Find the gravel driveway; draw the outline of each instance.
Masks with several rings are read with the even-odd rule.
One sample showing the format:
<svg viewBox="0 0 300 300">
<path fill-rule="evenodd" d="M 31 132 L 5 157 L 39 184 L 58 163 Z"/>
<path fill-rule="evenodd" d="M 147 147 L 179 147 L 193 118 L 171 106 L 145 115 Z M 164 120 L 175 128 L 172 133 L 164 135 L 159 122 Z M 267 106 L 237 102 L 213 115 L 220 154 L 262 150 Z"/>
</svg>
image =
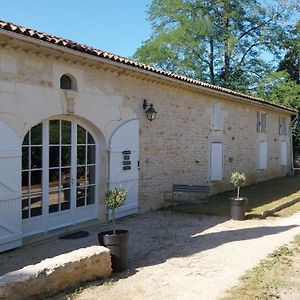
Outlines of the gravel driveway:
<svg viewBox="0 0 300 300">
<path fill-rule="evenodd" d="M 129 253 L 129 270 L 103 282 L 90 283 L 80 292 L 71 295 L 72 299 L 123 299 L 217 299 L 223 295 L 226 290 L 238 283 L 238 279 L 246 270 L 255 266 L 260 260 L 280 246 L 292 240 L 295 235 L 300 233 L 300 212 L 290 217 L 278 219 L 234 221 L 219 217 L 201 217 L 194 215 L 168 213 L 165 218 L 161 212 L 156 212 L 124 219 L 118 222 L 120 228 L 126 228 L 130 230 Z M 37 262 L 45 258 L 86 246 L 97 244 L 97 232 L 108 229 L 108 225 L 103 226 L 95 226 L 88 228 L 90 234 L 88 237 L 76 240 L 65 240 L 53 239 L 37 244 L 24 246 L 22 249 L 0 254 L 0 274 Z M 55 299 L 62 299 L 66 295 L 60 295 Z"/>
</svg>

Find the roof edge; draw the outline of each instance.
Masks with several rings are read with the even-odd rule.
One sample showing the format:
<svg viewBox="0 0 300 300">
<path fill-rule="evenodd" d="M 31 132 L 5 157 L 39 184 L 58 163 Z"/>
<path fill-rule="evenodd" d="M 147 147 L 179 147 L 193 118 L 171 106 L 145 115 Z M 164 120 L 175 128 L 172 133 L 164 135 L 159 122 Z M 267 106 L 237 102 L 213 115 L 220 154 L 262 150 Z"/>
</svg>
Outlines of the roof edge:
<svg viewBox="0 0 300 300">
<path fill-rule="evenodd" d="M 225 88 L 215 85 L 208 84 L 195 79 L 184 76 L 147 65 L 116 55 L 81 44 L 65 39 L 50 35 L 34 30 L 23 27 L 22 26 L 0 20 L 0 32 L 8 36 L 12 36 L 31 43 L 35 41 L 40 45 L 41 44 L 46 47 L 53 46 L 52 48 L 73 54 L 83 56 L 86 58 L 95 58 L 107 63 L 128 68 L 128 69 L 143 73 L 157 77 L 166 79 L 176 83 L 186 84 L 190 87 L 196 87 L 205 89 L 209 92 L 213 92 L 227 96 L 233 96 L 249 103 L 275 108 L 282 111 L 282 110 L 293 114 L 297 114 L 297 110 L 278 104 L 273 103 L 260 98 L 248 95 Z"/>
</svg>

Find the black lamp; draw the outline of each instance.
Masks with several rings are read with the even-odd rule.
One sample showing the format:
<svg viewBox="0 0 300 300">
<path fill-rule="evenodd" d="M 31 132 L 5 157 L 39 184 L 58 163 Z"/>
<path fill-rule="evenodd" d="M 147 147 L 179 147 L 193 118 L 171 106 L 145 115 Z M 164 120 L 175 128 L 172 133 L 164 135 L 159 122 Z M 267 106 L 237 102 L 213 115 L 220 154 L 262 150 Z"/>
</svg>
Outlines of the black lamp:
<svg viewBox="0 0 300 300">
<path fill-rule="evenodd" d="M 152 103 L 148 104 L 147 100 L 145 99 L 144 98 L 143 107 L 143 108 L 147 117 L 147 118 L 149 121 L 153 121 L 155 119 L 157 112 L 154 108 Z"/>
</svg>

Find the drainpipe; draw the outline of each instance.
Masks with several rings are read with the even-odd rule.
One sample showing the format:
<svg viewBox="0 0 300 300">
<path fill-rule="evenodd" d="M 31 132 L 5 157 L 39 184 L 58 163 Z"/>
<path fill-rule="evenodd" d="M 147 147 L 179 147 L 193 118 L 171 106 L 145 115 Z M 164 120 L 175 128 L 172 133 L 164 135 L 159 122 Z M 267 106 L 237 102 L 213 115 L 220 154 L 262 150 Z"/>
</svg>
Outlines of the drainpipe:
<svg viewBox="0 0 300 300">
<path fill-rule="evenodd" d="M 290 126 L 290 143 L 291 161 L 291 175 L 294 175 L 295 168 L 294 167 L 294 158 L 293 151 L 294 147 L 293 144 L 293 140 L 292 131 L 293 125 L 296 125 L 297 128 L 300 129 L 300 114 L 298 110 L 297 116 L 291 121 Z"/>
</svg>

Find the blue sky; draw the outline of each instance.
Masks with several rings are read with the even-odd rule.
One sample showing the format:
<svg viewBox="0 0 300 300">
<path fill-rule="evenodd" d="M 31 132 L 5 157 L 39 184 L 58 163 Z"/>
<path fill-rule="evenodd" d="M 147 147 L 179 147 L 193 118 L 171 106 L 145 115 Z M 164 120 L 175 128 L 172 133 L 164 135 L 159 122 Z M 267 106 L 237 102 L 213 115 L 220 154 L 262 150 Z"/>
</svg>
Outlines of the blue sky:
<svg viewBox="0 0 300 300">
<path fill-rule="evenodd" d="M 132 55 L 141 44 L 145 40 L 149 38 L 151 33 L 151 28 L 150 23 L 147 19 L 146 10 L 152 0 L 59 0 L 19 0 L 15 1 L 1 1 L 1 8 L 0 19 L 16 23 L 20 25 L 69 39 L 95 47 L 99 49 L 107 51 L 127 57 Z"/>
</svg>

